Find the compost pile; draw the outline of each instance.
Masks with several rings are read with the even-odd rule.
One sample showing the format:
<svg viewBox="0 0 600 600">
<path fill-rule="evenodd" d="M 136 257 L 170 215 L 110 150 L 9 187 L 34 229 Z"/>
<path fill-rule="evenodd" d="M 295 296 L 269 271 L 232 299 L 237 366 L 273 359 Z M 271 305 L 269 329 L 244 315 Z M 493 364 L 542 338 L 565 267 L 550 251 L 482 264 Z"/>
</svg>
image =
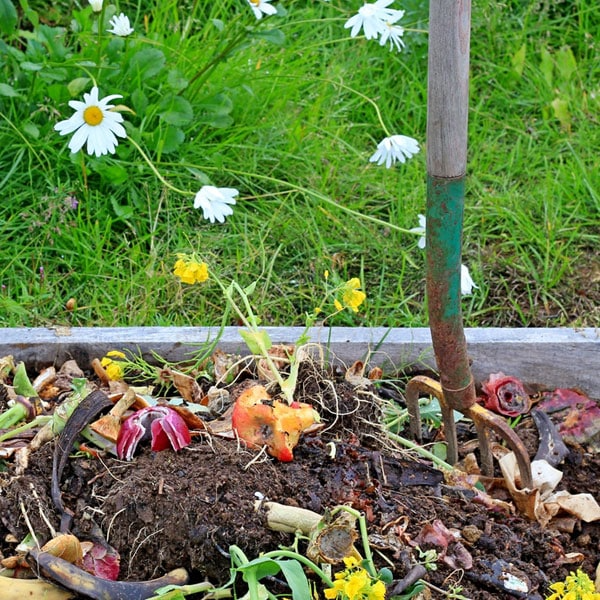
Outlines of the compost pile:
<svg viewBox="0 0 600 600">
<path fill-rule="evenodd" d="M 93 443 L 70 452 L 57 481 L 64 510 L 62 515 L 51 492 L 57 439 L 51 439 L 29 454 L 25 465 L 18 450 L 27 447 L 37 430 L 22 433 L 17 443 L 2 442 L 0 509 L 0 558 L 14 557 L 17 545 L 33 530 L 41 545 L 54 536 L 68 514 L 69 530 L 80 540 L 99 540 L 120 558 L 119 580 L 146 581 L 183 566 L 194 583 L 207 580 L 216 586 L 227 582 L 231 563 L 229 548 L 237 545 L 250 559 L 294 542 L 294 534 L 271 530 L 266 519 L 269 502 L 306 509 L 322 515 L 340 505 L 350 506 L 365 515 L 375 566 L 390 569 L 396 583 L 411 573 L 425 550 L 436 550 L 435 570 L 428 570 L 423 578 L 435 587 L 421 592 L 421 598 L 443 598 L 442 590 L 458 590 L 466 599 L 544 598 L 550 585 L 579 568 L 593 575 L 600 559 L 600 523 L 561 512 L 542 523 L 523 514 L 513 501 L 498 469 L 495 479 L 485 481 L 486 491 L 472 477 L 442 470 L 386 437 L 382 424 L 390 406 L 403 410 L 402 384 L 390 384 L 356 365 L 352 369 L 324 368 L 309 361 L 301 366 L 294 400 L 311 405 L 320 415 L 320 423 L 305 430 L 293 452 L 293 460 L 282 461 L 227 434 L 227 411 L 213 422 L 221 425 L 192 431 L 191 443 L 178 450 L 152 451 L 149 442 L 140 442 L 131 460 L 122 460 L 105 451 L 93 452 Z M 583 443 L 569 442 L 568 453 L 557 467 L 563 473 L 559 489 L 599 497 L 600 467 L 596 434 Z M 183 394 L 167 377 L 160 393 L 164 399 L 191 393 L 204 406 L 209 396 L 230 405 L 262 374 L 248 361 L 238 368 L 234 381 L 220 385 L 221 395 L 206 374 L 193 379 L 197 385 Z M 523 415 L 516 428 L 533 458 L 538 451 L 539 435 L 531 416 Z M 458 422 L 462 458 L 477 458 L 476 435 L 470 422 Z M 112 382 L 92 372 L 84 374 L 93 387 L 112 392 L 126 384 Z M 430 423 L 424 427 L 425 443 L 443 439 L 441 428 Z M 264 583 L 275 593 L 289 593 L 284 582 L 274 577 Z M 244 582 L 236 583 L 239 595 L 245 594 Z M 332 571 L 344 569 L 340 556 Z M 0 408 L 7 409 L 6 392 Z M 201 418 L 211 423 L 205 411 Z"/>
</svg>

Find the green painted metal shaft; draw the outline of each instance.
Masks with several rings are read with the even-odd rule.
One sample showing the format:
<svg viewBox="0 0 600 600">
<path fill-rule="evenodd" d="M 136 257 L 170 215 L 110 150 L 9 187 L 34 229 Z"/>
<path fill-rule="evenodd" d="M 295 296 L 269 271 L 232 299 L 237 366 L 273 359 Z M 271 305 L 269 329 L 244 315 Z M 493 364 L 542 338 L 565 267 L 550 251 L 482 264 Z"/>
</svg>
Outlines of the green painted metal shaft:
<svg viewBox="0 0 600 600">
<path fill-rule="evenodd" d="M 444 396 L 449 404 L 456 409 L 467 408 L 475 403 L 475 392 L 468 358 L 461 311 L 461 292 L 460 287 L 462 234 L 467 146 L 469 55 L 470 35 L 470 0 L 430 0 L 429 55 L 427 141 L 427 166 L 428 174 L 427 197 L 427 292 L 430 329 Z"/>
<path fill-rule="evenodd" d="M 461 311 L 461 287 L 460 283 L 462 226 L 463 218 L 465 178 L 448 179 L 429 176 L 427 188 L 427 292 L 430 327 L 433 345 L 442 386 L 446 399 L 451 406 L 458 409 L 470 407 L 475 401 L 475 392 L 468 358 Z"/>
</svg>

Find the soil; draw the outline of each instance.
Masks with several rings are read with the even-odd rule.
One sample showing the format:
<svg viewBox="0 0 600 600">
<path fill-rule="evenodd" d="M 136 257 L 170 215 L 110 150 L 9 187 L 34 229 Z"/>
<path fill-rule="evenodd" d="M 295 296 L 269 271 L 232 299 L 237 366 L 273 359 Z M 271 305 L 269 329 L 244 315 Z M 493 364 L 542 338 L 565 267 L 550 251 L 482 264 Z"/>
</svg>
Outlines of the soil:
<svg viewBox="0 0 600 600">
<path fill-rule="evenodd" d="M 121 556 L 121 580 L 147 580 L 179 567 L 187 568 L 193 580 L 223 584 L 229 577 L 229 546 L 238 545 L 249 558 L 293 543 L 293 535 L 269 530 L 264 509 L 256 506 L 259 499 L 306 508 L 321 514 L 342 503 L 365 513 L 377 566 L 391 568 L 395 581 L 403 578 L 417 552 L 411 544 L 427 526 L 439 521 L 448 529 L 460 532 L 459 542 L 452 542 L 447 553 L 449 565 L 442 560 L 424 578 L 444 591 L 460 584 L 463 597 L 474 599 L 544 598 L 550 583 L 560 580 L 578 567 L 593 576 L 600 557 L 600 523 L 575 522 L 571 532 L 550 523 L 546 528 L 518 514 L 491 508 L 479 502 L 472 489 L 445 481 L 441 472 L 413 453 L 391 445 L 376 424 L 381 416 L 383 395 L 402 403 L 402 394 L 384 385 L 354 387 L 339 374 L 319 373 L 314 368 L 301 374 L 298 399 L 317 406 L 328 426 L 315 434 L 303 437 L 294 452 L 294 461 L 283 463 L 239 446 L 236 442 L 203 433 L 194 437 L 191 445 L 176 453 L 170 450 L 154 452 L 144 445 L 130 463 L 110 457 L 72 456 L 60 481 L 64 505 L 75 513 L 71 530 L 81 539 L 89 539 L 96 525 Z M 50 538 L 47 520 L 57 529 L 61 520 L 54 508 L 50 491 L 54 440 L 33 454 L 24 476 L 16 476 L 11 461 L 0 478 L 0 552 L 7 557 L 15 552 L 8 533 L 20 541 L 28 532 L 24 512 L 39 538 Z M 570 454 L 560 467 L 564 474 L 560 487 L 572 493 L 587 492 L 600 499 L 600 457 L 580 447 L 570 447 Z M 536 451 L 537 435 L 530 416 L 524 418 L 517 429 L 533 457 Z M 467 425 L 460 425 L 460 436 L 464 448 L 472 451 L 475 432 Z M 527 592 L 508 591 L 505 580 L 507 572 L 527 584 Z M 279 593 L 285 592 L 284 583 L 274 580 L 267 585 Z M 489 494 L 509 501 L 507 493 L 498 486 Z M 465 552 L 472 557 L 472 568 L 461 569 Z M 581 553 L 576 563 L 567 563 L 568 553 Z M 432 591 L 430 598 L 444 598 L 441 592 Z"/>
</svg>

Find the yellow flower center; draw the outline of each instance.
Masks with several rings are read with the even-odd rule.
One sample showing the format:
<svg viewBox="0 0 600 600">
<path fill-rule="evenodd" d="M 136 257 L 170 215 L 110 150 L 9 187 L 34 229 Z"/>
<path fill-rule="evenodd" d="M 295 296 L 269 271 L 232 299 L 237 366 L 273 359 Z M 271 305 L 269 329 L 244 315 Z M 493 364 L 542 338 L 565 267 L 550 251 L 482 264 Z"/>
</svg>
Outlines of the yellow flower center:
<svg viewBox="0 0 600 600">
<path fill-rule="evenodd" d="M 84 110 L 83 117 L 84 120 L 88 125 L 95 126 L 99 125 L 103 120 L 103 112 L 99 107 L 95 106 L 89 106 Z"/>
</svg>

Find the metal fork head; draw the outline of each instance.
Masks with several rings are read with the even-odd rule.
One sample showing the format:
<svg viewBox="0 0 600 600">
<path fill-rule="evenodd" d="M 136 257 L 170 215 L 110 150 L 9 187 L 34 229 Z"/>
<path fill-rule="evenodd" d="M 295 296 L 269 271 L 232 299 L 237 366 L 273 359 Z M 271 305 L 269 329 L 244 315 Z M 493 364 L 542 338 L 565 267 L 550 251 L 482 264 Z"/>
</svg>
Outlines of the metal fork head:
<svg viewBox="0 0 600 600">
<path fill-rule="evenodd" d="M 493 476 L 493 457 L 490 445 L 490 433 L 493 433 L 505 441 L 508 446 L 515 454 L 521 477 L 522 487 L 533 488 L 530 459 L 524 444 L 503 418 L 476 403 L 466 405 L 451 401 L 453 394 L 445 394 L 441 383 L 427 376 L 415 376 L 408 382 L 405 393 L 409 416 L 409 430 L 412 437 L 417 441 L 421 441 L 421 421 L 419 405 L 419 397 L 424 394 L 434 396 L 439 402 L 441 410 L 447 444 L 447 456 L 449 464 L 455 464 L 458 460 L 458 447 L 456 429 L 453 411 L 456 410 L 472 420 L 476 428 L 481 458 L 481 467 L 484 475 Z"/>
</svg>

